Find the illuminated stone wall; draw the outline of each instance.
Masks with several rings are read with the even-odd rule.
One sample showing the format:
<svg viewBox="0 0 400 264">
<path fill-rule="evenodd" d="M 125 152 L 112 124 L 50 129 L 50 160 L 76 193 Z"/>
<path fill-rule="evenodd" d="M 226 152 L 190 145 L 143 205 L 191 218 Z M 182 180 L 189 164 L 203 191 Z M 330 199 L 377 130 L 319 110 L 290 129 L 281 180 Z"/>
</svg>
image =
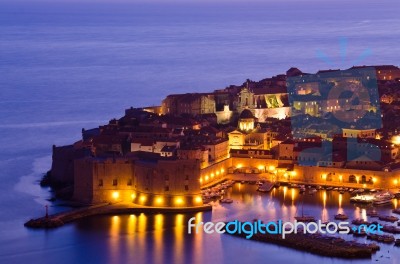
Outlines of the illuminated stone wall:
<svg viewBox="0 0 400 264">
<path fill-rule="evenodd" d="M 179 207 L 193 206 L 202 204 L 200 194 L 200 163 L 195 160 L 169 160 L 143 161 L 124 159 L 102 159 L 87 158 L 75 161 L 75 174 L 74 199 L 81 202 L 88 203 L 117 202 L 131 202 L 147 206 L 156 206 Z"/>
<path fill-rule="evenodd" d="M 291 107 L 280 107 L 278 108 L 270 108 L 254 109 L 254 114 L 257 119 L 258 117 L 258 121 L 261 122 L 266 122 L 264 121 L 268 118 L 272 118 L 283 119 L 287 117 L 287 116 L 291 116 Z"/>
</svg>

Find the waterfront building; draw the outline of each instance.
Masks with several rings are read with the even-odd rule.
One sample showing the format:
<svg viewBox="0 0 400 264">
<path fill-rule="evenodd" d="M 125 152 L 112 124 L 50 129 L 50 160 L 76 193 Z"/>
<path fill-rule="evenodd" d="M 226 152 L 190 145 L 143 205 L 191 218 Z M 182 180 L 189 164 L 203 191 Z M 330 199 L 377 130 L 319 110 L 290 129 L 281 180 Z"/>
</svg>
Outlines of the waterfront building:
<svg viewBox="0 0 400 264">
<path fill-rule="evenodd" d="M 200 186 L 199 180 L 200 176 L 200 162 L 190 159 L 183 160 L 167 158 L 163 159 L 149 153 L 138 153 L 137 156 L 126 157 L 122 158 L 98 158 L 88 157 L 75 160 L 74 187 L 74 200 L 89 204 L 93 204 L 107 202 L 129 202 L 147 206 L 183 207 L 201 205 Z"/>
<path fill-rule="evenodd" d="M 215 101 L 212 95 L 206 94 L 188 93 L 190 94 L 184 94 L 170 95 L 165 98 L 162 103 L 162 114 L 176 115 L 185 114 L 197 115 L 211 113 L 215 113 L 216 109 L 215 105 Z"/>
</svg>

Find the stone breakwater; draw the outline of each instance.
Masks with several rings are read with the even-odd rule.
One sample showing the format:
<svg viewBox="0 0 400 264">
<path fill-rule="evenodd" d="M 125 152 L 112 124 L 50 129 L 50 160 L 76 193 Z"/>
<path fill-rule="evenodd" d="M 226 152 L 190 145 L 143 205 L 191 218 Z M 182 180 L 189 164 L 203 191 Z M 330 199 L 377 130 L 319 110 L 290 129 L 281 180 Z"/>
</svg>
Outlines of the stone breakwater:
<svg viewBox="0 0 400 264">
<path fill-rule="evenodd" d="M 54 228 L 62 226 L 67 223 L 71 222 L 87 217 L 98 215 L 106 215 L 129 214 L 146 213 L 150 214 L 159 213 L 189 213 L 203 211 L 208 211 L 212 210 L 211 205 L 206 205 L 194 207 L 169 208 L 167 207 L 146 207 L 130 205 L 130 206 L 114 204 L 100 204 L 102 205 L 97 205 L 73 210 L 43 217 L 35 219 L 31 219 L 23 225 L 30 228 Z"/>
<path fill-rule="evenodd" d="M 375 244 L 363 244 L 352 241 L 347 241 L 342 238 L 317 234 L 290 234 L 286 235 L 284 240 L 280 235 L 268 234 L 258 234 L 253 235 L 249 240 L 275 244 L 323 256 L 340 258 L 351 259 L 358 259 L 371 258 L 372 254 L 380 248 Z M 246 238 L 246 234 L 241 234 L 235 233 L 230 235 Z"/>
</svg>

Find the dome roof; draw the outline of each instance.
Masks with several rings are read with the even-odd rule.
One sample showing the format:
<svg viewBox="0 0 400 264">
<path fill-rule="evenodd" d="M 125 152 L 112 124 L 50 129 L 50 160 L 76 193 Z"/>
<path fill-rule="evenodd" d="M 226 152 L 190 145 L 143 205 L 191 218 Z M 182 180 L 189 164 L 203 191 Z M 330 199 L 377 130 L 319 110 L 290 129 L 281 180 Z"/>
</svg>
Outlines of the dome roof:
<svg viewBox="0 0 400 264">
<path fill-rule="evenodd" d="M 252 113 L 249 109 L 244 109 L 241 113 L 239 117 L 241 119 L 245 119 L 254 118 L 253 114 Z"/>
</svg>

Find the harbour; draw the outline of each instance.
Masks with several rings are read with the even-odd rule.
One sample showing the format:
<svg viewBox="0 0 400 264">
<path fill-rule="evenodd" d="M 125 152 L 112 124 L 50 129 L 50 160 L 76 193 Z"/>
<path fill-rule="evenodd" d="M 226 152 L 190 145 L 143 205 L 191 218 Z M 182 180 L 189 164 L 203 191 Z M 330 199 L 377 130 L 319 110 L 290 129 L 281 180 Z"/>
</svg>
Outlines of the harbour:
<svg viewBox="0 0 400 264">
<path fill-rule="evenodd" d="M 208 210 L 212 209 L 212 213 L 205 211 L 196 212 L 183 210 L 172 212 L 171 217 L 179 216 L 185 219 L 194 215 L 198 221 L 211 220 L 222 220 L 226 221 L 236 219 L 240 221 L 248 221 L 252 219 L 262 219 L 262 221 L 276 221 L 276 219 L 282 219 L 286 221 L 293 221 L 298 216 L 304 214 L 324 222 L 333 221 L 341 221 L 345 219 L 337 219 L 337 215 L 344 215 L 349 218 L 347 221 L 353 226 L 368 225 L 379 222 L 383 227 L 383 234 L 379 235 L 368 234 L 364 232 L 358 233 L 351 232 L 347 235 L 337 235 L 329 238 L 322 235 L 293 237 L 285 242 L 273 237 L 266 237 L 255 236 L 254 240 L 296 249 L 297 250 L 304 250 L 313 254 L 341 258 L 345 251 L 347 258 L 373 258 L 385 250 L 389 250 L 397 244 L 400 237 L 396 221 L 391 221 L 399 211 L 397 198 L 392 199 L 391 203 L 377 206 L 372 203 L 353 203 L 349 201 L 352 195 L 349 191 L 342 193 L 334 188 L 305 186 L 306 193 L 301 191 L 303 184 L 284 184 L 275 185 L 269 192 L 262 192 L 258 191 L 260 185 L 255 181 L 240 181 L 228 180 L 208 188 L 219 193 L 223 188 L 224 192 L 221 196 L 210 197 Z M 96 209 L 97 213 L 87 214 L 79 217 L 68 222 L 73 225 L 78 225 L 82 222 L 92 221 L 94 215 L 98 218 L 107 215 L 112 218 L 139 217 L 153 218 L 162 215 L 168 217 L 165 211 L 152 209 L 138 208 L 128 210 L 121 205 L 119 210 L 114 204 L 112 211 L 110 205 L 104 205 L 102 209 Z M 302 247 L 310 244 L 314 244 L 306 250 Z M 315 187 L 316 192 L 307 192 Z M 231 199 L 231 202 L 224 202 L 223 199 Z M 368 216 L 374 211 L 376 215 Z M 185 221 L 181 221 L 182 225 L 186 225 Z M 331 241 L 336 241 L 333 246 Z M 298 241 L 303 241 L 299 245 Z"/>
</svg>

